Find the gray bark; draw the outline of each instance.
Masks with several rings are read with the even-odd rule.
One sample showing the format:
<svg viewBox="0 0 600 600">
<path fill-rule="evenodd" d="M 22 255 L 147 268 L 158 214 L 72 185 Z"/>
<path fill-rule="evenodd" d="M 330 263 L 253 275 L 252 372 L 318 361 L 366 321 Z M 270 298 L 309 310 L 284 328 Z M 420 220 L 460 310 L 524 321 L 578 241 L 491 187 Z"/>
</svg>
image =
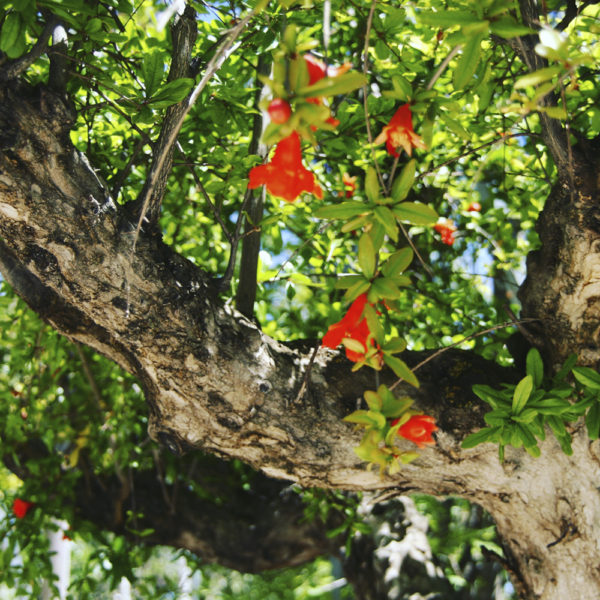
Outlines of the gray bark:
<svg viewBox="0 0 600 600">
<path fill-rule="evenodd" d="M 116 209 L 90 166 L 68 141 L 69 114 L 59 99 L 44 89 L 31 89 L 21 84 L 0 91 L 0 267 L 4 276 L 43 318 L 67 337 L 93 347 L 136 375 L 144 386 L 150 414 L 149 434 L 178 454 L 197 447 L 221 457 L 238 458 L 269 475 L 311 486 L 357 490 L 417 491 L 436 495 L 457 494 L 483 505 L 495 519 L 505 547 L 507 566 L 523 598 L 545 599 L 572 598 L 575 589 L 582 600 L 597 598 L 600 590 L 600 551 L 596 528 L 600 521 L 600 500 L 597 489 L 600 442 L 589 443 L 583 428 L 574 429 L 574 456 L 565 457 L 551 437 L 541 444 L 542 458 L 534 459 L 522 451 L 508 451 L 505 464 L 498 463 L 496 448 L 489 443 L 468 451 L 459 449 L 464 435 L 481 425 L 485 407 L 470 393 L 472 383 L 484 382 L 490 385 L 515 378 L 513 374 L 469 352 L 447 351 L 420 370 L 421 389 L 399 388 L 399 393 L 413 396 L 417 407 L 438 418 L 437 446 L 424 449 L 419 459 L 392 478 L 368 471 L 352 450 L 360 436 L 341 418 L 353 410 L 364 390 L 374 387 L 369 372 L 352 373 L 342 354 L 321 349 L 316 357 L 304 402 L 295 402 L 314 343 L 284 345 L 267 338 L 254 324 L 219 301 L 214 280 L 163 244 L 159 237 L 143 231 L 132 253 L 132 224 Z M 523 297 L 530 314 L 537 316 L 536 301 L 544 293 L 557 293 L 565 305 L 577 304 L 582 322 L 562 318 L 560 311 L 545 316 L 543 331 L 552 357 L 561 355 L 563 338 L 575 349 L 597 304 L 597 295 L 582 295 L 566 274 L 571 264 L 578 264 L 581 249 L 596 247 L 594 229 L 575 217 L 573 209 L 562 213 L 562 243 L 553 246 L 554 275 L 540 279 L 540 263 L 530 262 L 529 281 L 542 281 L 540 290 L 530 284 Z M 592 286 L 598 263 L 595 252 L 583 257 Z M 587 186 L 579 193 L 570 186 L 579 202 L 589 197 Z M 414 365 L 422 356 L 405 355 L 405 360 Z M 597 350 L 597 338 L 588 336 L 593 353 Z M 382 373 L 382 381 L 392 382 L 390 373 Z"/>
</svg>

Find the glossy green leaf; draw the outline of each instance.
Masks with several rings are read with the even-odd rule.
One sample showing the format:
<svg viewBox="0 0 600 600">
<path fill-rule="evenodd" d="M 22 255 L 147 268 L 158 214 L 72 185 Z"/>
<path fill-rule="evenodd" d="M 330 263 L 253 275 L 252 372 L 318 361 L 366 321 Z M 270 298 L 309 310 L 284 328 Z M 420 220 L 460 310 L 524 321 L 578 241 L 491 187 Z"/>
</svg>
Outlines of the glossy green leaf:
<svg viewBox="0 0 600 600">
<path fill-rule="evenodd" d="M 404 202 L 392 208 L 392 212 L 398 221 L 409 223 L 415 225 L 430 225 L 435 223 L 438 219 L 438 215 L 434 209 L 427 205 L 417 202 Z"/>
<path fill-rule="evenodd" d="M 368 198 L 371 202 L 375 202 L 379 198 L 380 188 L 376 169 L 370 166 L 366 169 L 365 184 L 365 192 Z"/>
<path fill-rule="evenodd" d="M 361 271 L 367 279 L 371 279 L 374 275 L 375 272 L 376 256 L 371 236 L 365 232 L 360 237 L 358 245 L 358 260 Z"/>
<path fill-rule="evenodd" d="M 412 385 L 418 388 L 419 386 L 419 382 L 416 376 L 402 360 L 394 356 L 384 353 L 383 358 L 386 365 L 392 369 L 397 376 Z"/>
<path fill-rule="evenodd" d="M 483 39 L 483 35 L 472 35 L 465 44 L 454 73 L 453 82 L 456 89 L 463 89 L 470 83 L 478 66 L 481 54 L 481 43 Z"/>
<path fill-rule="evenodd" d="M 576 380 L 584 386 L 591 389 L 596 390 L 600 390 L 600 374 L 592 369 L 588 367 L 574 367 L 572 371 L 574 376 Z"/>
<path fill-rule="evenodd" d="M 349 219 L 366 213 L 370 210 L 364 203 L 355 201 L 346 201 L 339 204 L 325 206 L 321 207 L 315 212 L 315 217 L 323 219 Z"/>
<path fill-rule="evenodd" d="M 531 375 L 527 375 L 518 383 L 513 394 L 512 405 L 512 412 L 515 414 L 519 414 L 526 404 L 530 396 L 533 389 L 533 378 Z"/>
<path fill-rule="evenodd" d="M 533 381 L 533 386 L 537 388 L 541 386 L 543 378 L 544 368 L 543 362 L 540 354 L 538 350 L 533 347 L 528 353 L 526 359 L 526 373 L 532 377 Z"/>
<path fill-rule="evenodd" d="M 477 432 L 469 435 L 465 438 L 461 444 L 461 447 L 465 449 L 469 449 L 486 442 L 496 442 L 498 437 L 499 427 L 485 427 Z"/>
<path fill-rule="evenodd" d="M 585 420 L 589 438 L 596 441 L 600 435 L 600 402 L 597 401 L 592 405 L 587 414 Z"/>
<path fill-rule="evenodd" d="M 406 198 L 414 182 L 416 171 L 416 159 L 411 159 L 403 168 L 400 174 L 394 180 L 391 191 L 391 195 L 395 202 L 401 202 Z"/>
<path fill-rule="evenodd" d="M 157 91 L 164 76 L 164 58 L 162 52 L 155 50 L 146 54 L 145 54 L 142 65 L 142 72 L 146 97 L 150 98 Z"/>
<path fill-rule="evenodd" d="M 297 97 L 311 97 L 328 96 L 346 94 L 355 90 L 365 85 L 367 81 L 365 76 L 357 71 L 352 70 L 336 77 L 326 77 L 321 79 L 312 85 L 303 87 L 297 90 Z"/>
</svg>

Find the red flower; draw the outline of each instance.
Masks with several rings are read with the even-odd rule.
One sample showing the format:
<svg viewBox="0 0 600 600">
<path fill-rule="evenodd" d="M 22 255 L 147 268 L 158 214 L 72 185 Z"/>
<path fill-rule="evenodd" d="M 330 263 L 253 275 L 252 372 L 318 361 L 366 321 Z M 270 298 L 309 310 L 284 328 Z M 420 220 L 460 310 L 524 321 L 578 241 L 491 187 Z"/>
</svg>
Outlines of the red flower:
<svg viewBox="0 0 600 600">
<path fill-rule="evenodd" d="M 398 435 L 414 443 L 420 448 L 426 445 L 434 444 L 435 440 L 431 436 L 432 432 L 437 431 L 434 418 L 430 416 L 422 415 L 417 415 L 411 417 L 406 423 L 399 428 Z M 392 421 L 392 426 L 398 423 L 399 419 Z"/>
<path fill-rule="evenodd" d="M 346 198 L 350 198 L 353 196 L 356 189 L 356 182 L 357 176 L 350 177 L 347 173 L 343 173 L 342 180 L 345 187 L 345 194 Z"/>
<path fill-rule="evenodd" d="M 265 184 L 272 195 L 280 197 L 289 202 L 294 201 L 303 191 L 315 194 L 318 198 L 322 198 L 323 194 L 321 188 L 315 181 L 314 175 L 303 166 L 299 135 L 294 131 L 291 135 L 283 139 L 277 144 L 273 158 L 269 163 L 252 168 L 249 174 L 248 188 L 253 189 Z"/>
<path fill-rule="evenodd" d="M 476 201 L 472 202 L 471 202 L 468 207 L 467 210 L 473 212 L 480 212 L 482 208 L 480 203 Z"/>
<path fill-rule="evenodd" d="M 457 229 L 453 221 L 445 218 L 440 218 L 438 222 L 434 226 L 434 230 L 441 234 L 442 242 L 448 245 L 452 246 L 455 240 L 454 235 Z"/>
<path fill-rule="evenodd" d="M 308 53 L 303 56 L 308 70 L 309 78 L 309 85 L 312 85 L 321 79 L 327 76 L 330 77 L 336 77 L 348 71 L 351 67 L 351 63 L 346 63 L 339 67 L 326 66 L 323 62 Z"/>
<path fill-rule="evenodd" d="M 34 503 L 18 498 L 14 498 L 12 509 L 15 516 L 19 519 L 23 519 L 34 504 Z"/>
<path fill-rule="evenodd" d="M 404 104 L 396 112 L 388 124 L 385 126 L 380 134 L 373 142 L 377 145 L 386 142 L 388 153 L 395 157 L 399 156 L 398 147 L 402 147 L 410 157 L 412 153 L 412 148 L 417 148 L 424 149 L 426 146 L 421 137 L 414 133 L 412 122 L 412 114 L 408 104 Z"/>
<path fill-rule="evenodd" d="M 317 59 L 310 54 L 305 54 L 304 57 L 308 71 L 309 77 L 309 85 L 312 85 L 325 77 L 336 77 L 348 71 L 351 67 L 351 63 L 346 63 L 339 67 L 326 66 L 323 62 Z M 336 128 L 339 124 L 339 120 L 329 116 L 325 121 Z M 315 97 L 313 98 L 307 98 L 306 101 L 315 104 L 323 104 L 320 98 Z M 312 126 L 312 130 L 316 130 L 316 127 Z"/>
<path fill-rule="evenodd" d="M 348 359 L 354 362 L 358 362 L 364 360 L 369 347 L 374 347 L 375 345 L 370 332 L 366 318 L 362 317 L 363 311 L 367 302 L 367 294 L 361 294 L 354 301 L 343 318 L 337 323 L 331 325 L 323 338 L 322 345 L 334 349 L 338 347 L 345 339 L 352 339 L 360 343 L 364 347 L 364 352 L 357 352 L 346 348 L 346 355 Z"/>
<path fill-rule="evenodd" d="M 288 102 L 280 98 L 274 98 L 270 103 L 267 109 L 268 113 L 272 122 L 276 124 L 282 124 L 288 121 L 292 113 L 290 105 Z"/>
</svg>

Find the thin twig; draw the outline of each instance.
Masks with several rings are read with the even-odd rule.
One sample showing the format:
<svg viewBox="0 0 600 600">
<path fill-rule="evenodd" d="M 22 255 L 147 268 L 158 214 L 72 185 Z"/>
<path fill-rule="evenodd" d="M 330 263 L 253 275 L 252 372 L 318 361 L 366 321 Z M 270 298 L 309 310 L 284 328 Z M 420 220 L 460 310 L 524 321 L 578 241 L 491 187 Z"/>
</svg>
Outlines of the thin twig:
<svg viewBox="0 0 600 600">
<path fill-rule="evenodd" d="M 385 189 L 385 186 L 382 174 L 375 156 L 375 150 L 373 144 L 373 137 L 369 120 L 368 101 L 368 93 L 367 84 L 365 83 L 362 88 L 363 92 L 363 102 L 365 117 L 365 121 L 367 132 L 367 136 L 371 151 L 372 160 L 375 166 L 378 178 L 382 189 Z M 369 62 L 368 58 L 370 34 L 377 0 L 373 0 L 367 20 L 365 35 L 365 40 L 363 54 L 363 73 L 367 78 L 368 74 L 368 66 Z"/>
<path fill-rule="evenodd" d="M 74 344 L 81 362 L 84 373 L 92 391 L 92 395 L 96 403 L 99 412 L 101 412 L 106 406 L 102 398 L 101 393 L 93 375 L 86 356 L 79 342 L 74 342 Z"/>
<path fill-rule="evenodd" d="M 178 120 L 173 124 L 173 128 L 164 145 L 160 154 L 157 158 L 154 169 L 150 176 L 146 192 L 142 198 L 142 207 L 134 235 L 132 247 L 132 252 L 135 252 L 136 245 L 152 192 L 170 150 L 173 146 L 185 119 L 201 93 L 212 78 L 222 65 L 236 49 L 235 42 L 257 10 L 253 9 L 238 24 L 233 27 L 225 38 L 224 43 L 209 62 L 203 76 L 189 97 L 187 103 Z"/>
<path fill-rule="evenodd" d="M 452 49 L 439 66 L 426 87 L 426 90 L 431 90 L 450 62 L 458 52 L 461 48 L 461 44 L 460 44 L 453 47 Z"/>
<path fill-rule="evenodd" d="M 517 325 L 514 321 L 511 321 L 496 325 L 468 336 L 446 347 L 439 349 L 411 369 L 413 373 L 426 364 L 441 354 L 465 342 L 496 330 Z M 528 318 L 526 319 L 522 319 L 517 322 L 521 323 L 539 321 L 539 319 L 533 318 Z M 391 385 L 389 389 L 392 390 L 400 384 L 404 380 L 400 377 L 395 383 Z"/>
</svg>

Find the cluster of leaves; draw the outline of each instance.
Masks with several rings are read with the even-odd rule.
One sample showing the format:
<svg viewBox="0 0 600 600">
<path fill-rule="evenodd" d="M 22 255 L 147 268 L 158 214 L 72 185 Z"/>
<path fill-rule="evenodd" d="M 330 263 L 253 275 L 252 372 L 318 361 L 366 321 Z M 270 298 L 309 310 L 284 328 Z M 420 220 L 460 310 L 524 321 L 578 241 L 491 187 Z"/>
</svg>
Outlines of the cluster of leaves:
<svg viewBox="0 0 600 600">
<path fill-rule="evenodd" d="M 401 450 L 396 444 L 397 437 L 403 437 L 399 430 L 414 417 L 422 414 L 417 411 L 411 410 L 413 400 L 407 396 L 398 398 L 384 385 L 380 385 L 377 391 L 367 390 L 364 395 L 369 410 L 358 410 L 345 417 L 344 420 L 355 424 L 360 428 L 364 428 L 365 432 L 359 445 L 355 449 L 356 454 L 362 459 L 368 462 L 370 468 L 373 464 L 379 466 L 382 473 L 387 470 L 391 474 L 398 472 L 403 464 L 407 464 L 416 458 L 419 454 L 413 451 Z M 430 431 L 425 433 L 426 442 L 418 438 L 410 439 L 419 445 L 426 443 L 433 443 L 429 434 L 437 428 L 430 424 Z"/>
<path fill-rule="evenodd" d="M 537 440 L 545 440 L 547 425 L 557 439 L 563 451 L 568 455 L 572 454 L 570 425 L 584 415 L 590 439 L 598 439 L 600 432 L 600 374 L 587 367 L 574 367 L 577 357 L 573 354 L 552 378 L 544 378 L 544 368 L 540 353 L 535 349 L 531 349 L 527 356 L 526 368 L 527 374 L 515 385 L 506 384 L 500 391 L 484 385 L 473 386 L 474 393 L 494 409 L 484 415 L 484 419 L 490 425 L 464 439 L 462 448 L 471 448 L 483 442 L 499 443 L 499 458 L 503 462 L 505 446 L 510 445 L 517 448 L 523 447 L 534 457 L 541 455 Z M 566 379 L 572 373 L 578 385 L 575 389 Z"/>
</svg>

